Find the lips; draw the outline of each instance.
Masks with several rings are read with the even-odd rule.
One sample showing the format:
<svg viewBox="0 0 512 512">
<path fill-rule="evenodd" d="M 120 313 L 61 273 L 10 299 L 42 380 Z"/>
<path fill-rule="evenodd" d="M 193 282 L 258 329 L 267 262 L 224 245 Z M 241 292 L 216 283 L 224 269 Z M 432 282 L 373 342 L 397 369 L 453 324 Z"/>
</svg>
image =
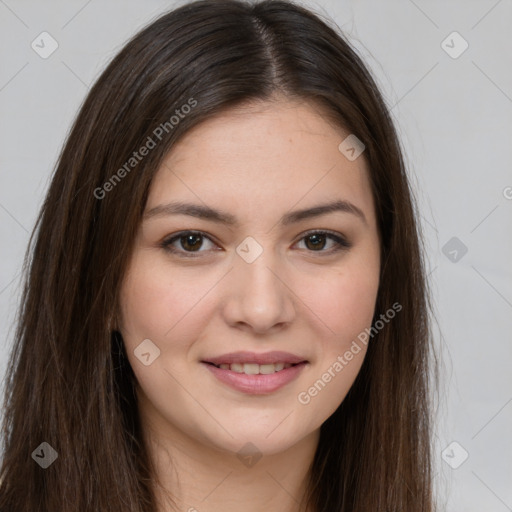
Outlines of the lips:
<svg viewBox="0 0 512 512">
<path fill-rule="evenodd" d="M 213 364 L 218 367 L 222 364 L 226 365 L 237 364 L 258 364 L 256 365 L 285 364 L 296 365 L 296 364 L 308 362 L 305 358 L 299 356 L 291 353 L 279 351 L 275 351 L 263 353 L 259 353 L 243 351 L 225 354 L 220 356 L 205 359 L 201 362 Z"/>
<path fill-rule="evenodd" d="M 263 353 L 247 352 L 236 352 L 206 359 L 201 362 L 216 378 L 224 384 L 241 392 L 258 395 L 272 393 L 277 391 L 297 378 L 302 372 L 309 362 L 305 359 L 297 355 L 285 352 L 276 352 Z"/>
</svg>

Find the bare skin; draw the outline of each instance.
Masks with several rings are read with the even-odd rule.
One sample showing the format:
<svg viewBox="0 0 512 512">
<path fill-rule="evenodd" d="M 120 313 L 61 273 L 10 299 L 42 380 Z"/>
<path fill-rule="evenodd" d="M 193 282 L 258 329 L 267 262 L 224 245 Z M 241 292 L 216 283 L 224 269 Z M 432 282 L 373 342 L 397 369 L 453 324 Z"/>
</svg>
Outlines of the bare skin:
<svg viewBox="0 0 512 512">
<path fill-rule="evenodd" d="M 351 162 L 337 148 L 348 133 L 329 123 L 315 104 L 284 100 L 250 105 L 225 113 L 194 128 L 172 149 L 154 178 L 129 268 L 122 285 L 120 329 L 138 382 L 139 410 L 144 432 L 161 486 L 176 499 L 176 509 L 166 502 L 163 491 L 157 489 L 160 512 L 174 510 L 206 512 L 304 511 L 300 504 L 318 442 L 320 426 L 341 404 L 359 371 L 366 352 L 365 346 L 338 372 L 332 366 L 348 350 L 359 334 L 371 325 L 378 288 L 380 263 L 377 222 L 364 154 Z M 216 377 L 204 360 L 236 351 L 266 352 L 283 350 L 307 361 L 295 378 L 275 391 L 259 394 L 234 389 Z M 207 219 L 156 209 L 173 201 L 204 205 L 237 217 L 238 225 L 226 225 Z M 338 200 L 348 202 L 357 208 L 352 211 L 337 211 L 281 225 L 282 215 Z M 161 353 L 150 365 L 143 365 L 133 351 L 148 338 Z M 308 230 L 331 231 L 349 243 L 350 247 L 339 246 L 329 233 L 312 237 Z M 307 392 L 321 378 L 326 386 L 319 391 Z M 255 255 L 258 248 L 263 252 L 250 263 L 242 256 Z M 200 231 L 203 235 L 190 240 L 188 230 Z M 182 237 L 168 242 L 178 232 Z"/>
</svg>

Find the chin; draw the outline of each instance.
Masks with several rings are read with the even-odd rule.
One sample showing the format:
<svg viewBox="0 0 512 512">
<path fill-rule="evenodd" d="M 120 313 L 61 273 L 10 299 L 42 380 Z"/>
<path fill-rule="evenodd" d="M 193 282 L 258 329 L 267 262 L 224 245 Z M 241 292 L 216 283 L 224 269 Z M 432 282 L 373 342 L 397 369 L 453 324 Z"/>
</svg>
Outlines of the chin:
<svg viewBox="0 0 512 512">
<path fill-rule="evenodd" d="M 273 428 L 262 428 L 254 423 L 238 424 L 236 430 L 232 428 L 228 430 L 233 437 L 223 431 L 222 434 L 222 439 L 217 438 L 209 440 L 218 450 L 232 452 L 240 456 L 253 453 L 257 455 L 272 455 L 284 452 L 289 449 L 309 435 L 312 432 L 300 431 L 302 432 L 293 431 L 279 424 L 284 420 L 281 416 L 274 424 Z"/>
</svg>

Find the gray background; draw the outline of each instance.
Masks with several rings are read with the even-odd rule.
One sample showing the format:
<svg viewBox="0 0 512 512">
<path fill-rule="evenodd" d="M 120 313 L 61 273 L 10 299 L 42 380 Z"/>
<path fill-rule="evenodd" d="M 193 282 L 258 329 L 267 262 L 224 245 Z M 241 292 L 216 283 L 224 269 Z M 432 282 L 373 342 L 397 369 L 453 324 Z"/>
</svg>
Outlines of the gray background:
<svg viewBox="0 0 512 512">
<path fill-rule="evenodd" d="M 511 152 L 512 112 L 512 4 L 510 0 L 434 1 L 320 0 L 303 4 L 331 18 L 342 28 L 375 74 L 398 126 L 421 212 L 437 320 L 435 327 L 436 343 L 443 363 L 442 394 L 436 438 L 436 477 L 442 509 L 459 512 L 512 511 L 512 346 L 511 342 L 512 284 L 512 156 Z M 0 374 L 3 378 L 12 340 L 14 315 L 20 294 L 19 279 L 23 255 L 60 148 L 72 121 L 91 84 L 125 41 L 152 18 L 178 4 L 170 1 L 85 1 L 0 0 L 0 45 L 1 51 L 0 88 L 0 348 Z M 30 46 L 43 30 L 49 32 L 60 46 L 51 56 L 44 60 Z M 449 34 L 456 30 L 470 46 L 454 59 L 463 47 L 463 40 Z"/>
</svg>

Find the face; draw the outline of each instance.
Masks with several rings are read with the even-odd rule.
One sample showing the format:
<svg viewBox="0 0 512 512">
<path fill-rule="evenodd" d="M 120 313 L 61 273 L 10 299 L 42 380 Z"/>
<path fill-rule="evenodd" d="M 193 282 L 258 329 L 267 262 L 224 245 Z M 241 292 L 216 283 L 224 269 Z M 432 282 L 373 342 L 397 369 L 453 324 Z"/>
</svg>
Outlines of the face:
<svg viewBox="0 0 512 512">
<path fill-rule="evenodd" d="M 250 442 L 263 454 L 278 453 L 313 435 L 342 402 L 361 367 L 367 346 L 353 341 L 372 323 L 379 281 L 379 237 L 367 167 L 363 155 L 351 162 L 337 147 L 350 134 L 328 123 L 316 105 L 283 100 L 231 110 L 194 128 L 171 150 L 152 182 L 144 216 L 121 290 L 120 327 L 130 363 L 137 379 L 141 419 L 160 435 L 172 440 L 192 442 L 218 450 L 236 452 Z M 328 212 L 314 209 L 337 201 L 339 208 Z"/>
</svg>

